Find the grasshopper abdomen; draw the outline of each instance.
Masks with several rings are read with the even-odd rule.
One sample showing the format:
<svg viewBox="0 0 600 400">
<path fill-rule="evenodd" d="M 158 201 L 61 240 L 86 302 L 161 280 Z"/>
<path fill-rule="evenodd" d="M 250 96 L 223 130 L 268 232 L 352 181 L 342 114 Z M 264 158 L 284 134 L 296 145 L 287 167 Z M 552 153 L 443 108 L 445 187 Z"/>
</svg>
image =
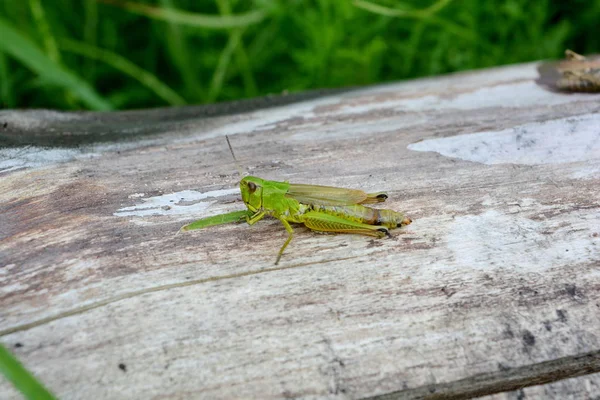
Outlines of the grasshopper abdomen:
<svg viewBox="0 0 600 400">
<path fill-rule="evenodd" d="M 307 205 L 304 211 L 315 211 L 344 218 L 356 222 L 371 225 L 383 226 L 389 228 L 395 228 L 410 224 L 412 221 L 401 213 L 386 209 L 376 209 L 360 205 L 335 206 L 319 205 Z"/>
</svg>

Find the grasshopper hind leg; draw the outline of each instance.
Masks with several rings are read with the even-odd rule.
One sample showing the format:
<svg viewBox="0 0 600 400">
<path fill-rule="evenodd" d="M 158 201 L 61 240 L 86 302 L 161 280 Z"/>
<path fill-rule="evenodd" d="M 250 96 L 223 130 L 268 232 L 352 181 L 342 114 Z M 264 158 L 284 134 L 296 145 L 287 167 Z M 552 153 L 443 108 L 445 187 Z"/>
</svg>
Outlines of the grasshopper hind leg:
<svg viewBox="0 0 600 400">
<path fill-rule="evenodd" d="M 378 238 L 391 237 L 390 231 L 387 227 L 374 225 L 370 225 L 358 222 L 332 215 L 316 211 L 312 211 L 303 215 L 302 222 L 306 227 L 314 231 L 322 232 L 343 233 L 358 234 L 377 237 Z M 278 264 L 286 248 L 293 238 L 293 230 L 288 221 L 282 218 L 277 218 L 281 221 L 289 235 L 287 239 L 279 251 L 275 264 Z"/>
<path fill-rule="evenodd" d="M 381 238 L 386 236 L 391 237 L 389 230 L 385 227 L 381 226 L 370 225 L 346 219 L 337 216 L 315 211 L 304 214 L 302 222 L 303 222 L 305 226 L 314 231 L 325 232 L 358 234 L 377 237 Z"/>
<path fill-rule="evenodd" d="M 390 238 L 392 237 L 388 229 L 386 228 L 379 228 L 378 231 L 382 232 L 384 235 Z"/>
</svg>

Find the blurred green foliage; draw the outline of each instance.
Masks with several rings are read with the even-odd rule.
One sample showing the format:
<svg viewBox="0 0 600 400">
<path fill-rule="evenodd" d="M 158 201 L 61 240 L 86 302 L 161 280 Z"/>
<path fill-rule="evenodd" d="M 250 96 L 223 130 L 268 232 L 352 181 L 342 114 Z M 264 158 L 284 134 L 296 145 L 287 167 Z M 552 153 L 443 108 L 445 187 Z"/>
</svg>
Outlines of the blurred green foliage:
<svg viewBox="0 0 600 400">
<path fill-rule="evenodd" d="M 507 0 L 485 1 L 473 0 L 403 1 L 381 0 L 139 0 L 132 2 L 117 0 L 23 0 L 0 1 L 0 104 L 3 108 L 120 109 L 212 102 L 306 89 L 360 85 L 497 65 L 561 57 L 566 47 L 581 53 L 599 52 L 600 46 L 597 24 L 600 19 L 600 1 L 596 0 Z"/>
</svg>

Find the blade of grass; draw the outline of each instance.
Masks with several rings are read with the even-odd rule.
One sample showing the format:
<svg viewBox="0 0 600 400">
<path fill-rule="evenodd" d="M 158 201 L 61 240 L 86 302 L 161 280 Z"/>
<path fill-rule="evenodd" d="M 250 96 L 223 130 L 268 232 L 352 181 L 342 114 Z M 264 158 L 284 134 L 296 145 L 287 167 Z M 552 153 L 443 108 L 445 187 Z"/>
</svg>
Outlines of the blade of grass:
<svg viewBox="0 0 600 400">
<path fill-rule="evenodd" d="M 420 45 L 419 45 L 427 24 L 427 20 L 418 21 L 412 30 L 409 38 L 407 44 L 405 52 L 405 56 L 403 60 L 403 73 L 406 77 L 412 72 L 415 64 L 415 58 L 419 53 Z"/>
<path fill-rule="evenodd" d="M 15 358 L 1 343 L 0 345 L 0 371 L 6 378 L 9 381 L 24 395 L 26 399 L 33 400 L 51 400 L 55 399 L 53 395 Z"/>
<path fill-rule="evenodd" d="M 99 110 L 108 110 L 112 108 L 111 104 L 99 95 L 88 83 L 65 67 L 53 61 L 34 43 L 30 39 L 23 35 L 6 20 L 0 17 L 0 47 L 0 51 L 10 55 L 49 82 L 60 87 L 70 90 L 85 104 L 92 109 Z"/>
<path fill-rule="evenodd" d="M 103 62 L 136 80 L 149 89 L 169 104 L 174 105 L 183 105 L 187 102 L 168 86 L 158 79 L 156 76 L 134 64 L 125 58 L 115 53 L 80 42 L 68 39 L 62 39 L 59 44 L 61 49 L 93 59 Z"/>
<path fill-rule="evenodd" d="M 257 10 L 235 15 L 223 16 L 217 16 L 194 13 L 168 8 L 160 8 L 132 2 L 120 2 L 113 0 L 97 0 L 103 3 L 120 7 L 130 12 L 158 20 L 207 29 L 224 29 L 241 28 L 258 23 L 265 19 L 266 13 L 261 10 Z"/>
<path fill-rule="evenodd" d="M 244 83 L 245 95 L 248 97 L 254 97 L 257 93 L 256 83 L 254 79 L 247 54 L 243 44 L 242 35 L 240 34 L 239 42 L 235 49 L 236 62 Z M 228 0 L 217 0 L 217 4 L 219 8 L 220 12 L 223 16 L 230 16 L 232 12 L 230 4 Z M 231 37 L 236 31 L 230 33 Z"/>
<path fill-rule="evenodd" d="M 12 86 L 13 86 L 13 81 L 8 71 L 8 61 L 4 53 L 0 53 L 0 108 L 11 108 L 15 106 L 15 99 Z"/>
<path fill-rule="evenodd" d="M 256 67 L 256 60 L 260 59 L 261 60 L 267 58 L 266 54 L 272 51 L 271 45 L 274 37 L 277 37 L 280 33 L 280 22 L 276 20 L 271 20 L 260 29 L 254 36 L 248 48 L 248 55 L 254 62 Z"/>
<path fill-rule="evenodd" d="M 211 81 L 207 101 L 210 102 L 214 101 L 220 94 L 225 76 L 235 49 L 238 45 L 242 34 L 242 30 L 235 30 L 229 38 L 225 47 L 221 52 L 220 56 Z"/>
<path fill-rule="evenodd" d="M 85 14 L 84 19 L 84 27 L 83 38 L 86 43 L 92 46 L 97 46 L 98 15 L 98 6 L 96 0 L 85 0 L 84 5 Z M 85 66 L 86 76 L 88 80 L 92 80 L 96 72 L 96 60 L 87 58 Z"/>
<path fill-rule="evenodd" d="M 354 0 L 354 4 L 355 6 L 372 12 L 377 14 L 391 17 L 406 18 L 422 18 L 431 14 L 442 8 L 437 6 L 437 3 L 423 10 L 392 8 L 374 3 L 364 0 Z M 447 0 L 440 0 L 442 1 L 447 3 Z"/>
<path fill-rule="evenodd" d="M 46 53 L 50 59 L 57 63 L 60 63 L 61 57 L 55 40 L 45 15 L 45 12 L 40 1 L 41 0 L 29 0 L 30 9 L 34 20 L 34 24 L 37 28 L 44 45 Z"/>
<path fill-rule="evenodd" d="M 441 0 L 433 5 L 423 10 L 405 10 L 390 8 L 366 1 L 362 0 L 354 0 L 354 4 L 355 6 L 379 15 L 391 17 L 413 19 L 421 20 L 425 19 L 446 29 L 446 31 L 473 42 L 477 43 L 478 39 L 475 33 L 465 29 L 460 26 L 435 15 L 434 14 L 439 11 L 448 4 L 451 0 Z"/>
<path fill-rule="evenodd" d="M 454 0 L 439 0 L 439 1 L 433 4 L 429 7 L 424 10 L 424 12 L 430 14 L 434 14 L 438 12 L 442 9 L 446 7 L 447 5 L 453 1 Z"/>
<path fill-rule="evenodd" d="M 168 33 L 164 37 L 167 46 L 167 50 L 171 57 L 173 63 L 178 70 L 184 85 L 187 96 L 191 101 L 203 99 L 203 89 L 199 79 L 198 74 L 193 67 L 194 65 L 189 55 L 195 53 L 189 47 L 186 33 L 179 25 L 170 21 L 166 21 Z M 175 5 L 173 0 L 160 0 L 161 6 L 166 9 L 174 9 Z"/>
<path fill-rule="evenodd" d="M 53 33 L 45 11 L 40 0 L 29 0 L 29 7 L 34 20 L 34 24 L 37 28 L 42 43 L 46 54 L 51 60 L 58 64 L 61 64 L 61 56 Z M 70 107 L 75 108 L 77 107 L 77 98 L 73 93 L 66 89 L 59 94 Z"/>
</svg>

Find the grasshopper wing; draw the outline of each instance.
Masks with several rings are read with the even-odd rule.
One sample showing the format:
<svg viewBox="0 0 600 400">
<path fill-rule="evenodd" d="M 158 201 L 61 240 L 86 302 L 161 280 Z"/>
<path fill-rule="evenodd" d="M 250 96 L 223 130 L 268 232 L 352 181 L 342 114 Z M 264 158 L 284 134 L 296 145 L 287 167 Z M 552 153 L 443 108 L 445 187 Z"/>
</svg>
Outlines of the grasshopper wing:
<svg viewBox="0 0 600 400">
<path fill-rule="evenodd" d="M 293 198 L 301 203 L 308 204 L 331 205 L 343 205 L 364 204 L 382 202 L 388 197 L 385 193 L 378 193 L 368 194 L 361 190 L 349 189 L 325 186 L 298 184 L 290 184 L 288 191 L 285 196 Z"/>
</svg>

